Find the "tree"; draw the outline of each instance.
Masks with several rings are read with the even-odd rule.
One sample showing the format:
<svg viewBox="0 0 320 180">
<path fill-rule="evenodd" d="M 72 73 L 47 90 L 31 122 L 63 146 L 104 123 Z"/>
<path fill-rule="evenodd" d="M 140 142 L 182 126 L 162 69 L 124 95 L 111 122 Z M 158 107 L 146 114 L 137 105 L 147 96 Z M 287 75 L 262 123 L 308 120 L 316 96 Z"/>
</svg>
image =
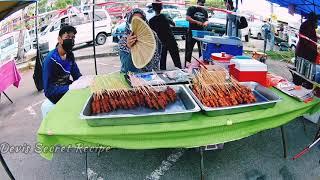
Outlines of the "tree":
<svg viewBox="0 0 320 180">
<path fill-rule="evenodd" d="M 65 8 L 70 5 L 73 5 L 73 0 L 56 0 L 55 3 L 54 8 L 57 9 L 61 9 Z"/>
<path fill-rule="evenodd" d="M 205 5 L 209 7 L 224 8 L 225 8 L 224 0 L 206 0 L 206 1 Z M 191 4 L 196 4 L 197 0 L 191 0 L 191 2 L 190 0 Z"/>
<path fill-rule="evenodd" d="M 48 0 L 40 0 L 38 4 L 38 8 L 40 14 L 41 13 L 47 12 L 47 8 Z"/>
<path fill-rule="evenodd" d="M 24 35 L 25 31 L 23 27 L 25 26 L 24 22 L 26 22 L 22 19 L 24 19 L 25 9 L 26 8 L 22 9 L 21 14 L 21 27 L 19 33 L 18 47 L 17 56 L 17 61 L 21 61 L 24 57 L 25 52 L 24 45 Z"/>
</svg>

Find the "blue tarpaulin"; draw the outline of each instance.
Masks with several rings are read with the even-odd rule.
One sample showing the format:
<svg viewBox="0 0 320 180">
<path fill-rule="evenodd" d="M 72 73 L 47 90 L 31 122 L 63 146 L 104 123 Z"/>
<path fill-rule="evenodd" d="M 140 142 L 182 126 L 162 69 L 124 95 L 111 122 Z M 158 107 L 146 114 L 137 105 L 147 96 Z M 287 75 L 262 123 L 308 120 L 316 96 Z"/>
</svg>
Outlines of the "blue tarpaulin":
<svg viewBox="0 0 320 180">
<path fill-rule="evenodd" d="M 294 7 L 295 10 L 294 13 L 299 14 L 306 17 L 309 13 L 313 11 L 317 14 L 319 15 L 320 13 L 320 0 L 267 0 L 267 1 L 278 4 L 279 5 L 282 7 L 288 8 L 290 7 Z"/>
</svg>

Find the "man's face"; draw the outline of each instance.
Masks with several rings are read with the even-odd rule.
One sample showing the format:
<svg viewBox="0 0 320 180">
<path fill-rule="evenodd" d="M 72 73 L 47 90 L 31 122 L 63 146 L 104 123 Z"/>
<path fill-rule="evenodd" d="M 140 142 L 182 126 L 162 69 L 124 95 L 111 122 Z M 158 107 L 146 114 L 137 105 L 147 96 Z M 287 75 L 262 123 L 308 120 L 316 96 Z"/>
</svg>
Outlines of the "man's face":
<svg viewBox="0 0 320 180">
<path fill-rule="evenodd" d="M 197 5 L 198 4 L 200 6 L 204 6 L 205 2 L 204 4 L 204 1 L 200 1 L 202 0 L 198 1 Z"/>
<path fill-rule="evenodd" d="M 72 32 L 68 33 L 64 33 L 61 37 L 59 35 L 58 40 L 59 44 L 62 45 L 64 40 L 69 39 L 73 40 L 73 42 L 75 38 L 75 34 Z"/>
</svg>

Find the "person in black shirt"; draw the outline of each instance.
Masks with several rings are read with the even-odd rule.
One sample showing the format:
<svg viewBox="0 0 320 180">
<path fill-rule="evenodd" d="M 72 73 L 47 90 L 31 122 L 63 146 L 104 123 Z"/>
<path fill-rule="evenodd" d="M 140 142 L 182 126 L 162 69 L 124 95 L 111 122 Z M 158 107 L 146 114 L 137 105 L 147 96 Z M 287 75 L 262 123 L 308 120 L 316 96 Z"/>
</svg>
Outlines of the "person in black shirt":
<svg viewBox="0 0 320 180">
<path fill-rule="evenodd" d="M 175 25 L 175 24 L 172 20 L 168 19 L 165 15 L 161 14 L 160 14 L 162 9 L 162 5 L 161 1 L 156 3 L 152 3 L 152 6 L 156 14 L 153 18 L 150 19 L 149 24 L 152 29 L 156 32 L 159 38 L 162 43 L 162 51 L 160 63 L 160 69 L 162 70 L 166 70 L 167 50 L 170 54 L 174 63 L 175 67 L 180 68 L 181 68 L 181 63 L 179 53 L 178 45 L 176 41 L 172 31 L 170 25 Z"/>
<path fill-rule="evenodd" d="M 198 0 L 197 3 L 198 6 L 194 6 L 190 7 L 187 9 L 186 20 L 189 21 L 189 28 L 187 33 L 186 44 L 186 58 L 185 56 L 186 63 L 191 61 L 192 54 L 194 46 L 197 42 L 198 45 L 199 51 L 199 58 L 201 55 L 201 49 L 200 42 L 192 38 L 192 30 L 204 30 L 204 27 L 208 26 L 208 14 L 206 10 L 202 7 L 200 6 L 204 6 L 205 2 L 205 0 Z"/>
</svg>

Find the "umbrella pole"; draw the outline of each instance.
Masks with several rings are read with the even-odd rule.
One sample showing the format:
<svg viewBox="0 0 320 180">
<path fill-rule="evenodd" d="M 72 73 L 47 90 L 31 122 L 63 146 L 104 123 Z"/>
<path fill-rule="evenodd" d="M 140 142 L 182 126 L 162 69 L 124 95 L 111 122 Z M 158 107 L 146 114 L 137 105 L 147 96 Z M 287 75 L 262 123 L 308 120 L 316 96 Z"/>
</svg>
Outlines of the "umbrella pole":
<svg viewBox="0 0 320 180">
<path fill-rule="evenodd" d="M 10 178 L 11 180 L 15 180 L 15 179 L 7 165 L 4 159 L 3 158 L 2 153 L 1 155 L 1 150 L 0 153 L 0 159 L 1 163 L 3 166 L 7 174 Z"/>
<path fill-rule="evenodd" d="M 97 69 L 96 54 L 96 45 L 95 30 L 95 0 L 93 0 L 93 4 L 92 19 L 93 19 L 92 24 L 92 30 L 93 34 L 92 32 L 93 38 L 93 45 L 94 57 L 95 73 L 97 76 L 98 74 Z"/>
</svg>

